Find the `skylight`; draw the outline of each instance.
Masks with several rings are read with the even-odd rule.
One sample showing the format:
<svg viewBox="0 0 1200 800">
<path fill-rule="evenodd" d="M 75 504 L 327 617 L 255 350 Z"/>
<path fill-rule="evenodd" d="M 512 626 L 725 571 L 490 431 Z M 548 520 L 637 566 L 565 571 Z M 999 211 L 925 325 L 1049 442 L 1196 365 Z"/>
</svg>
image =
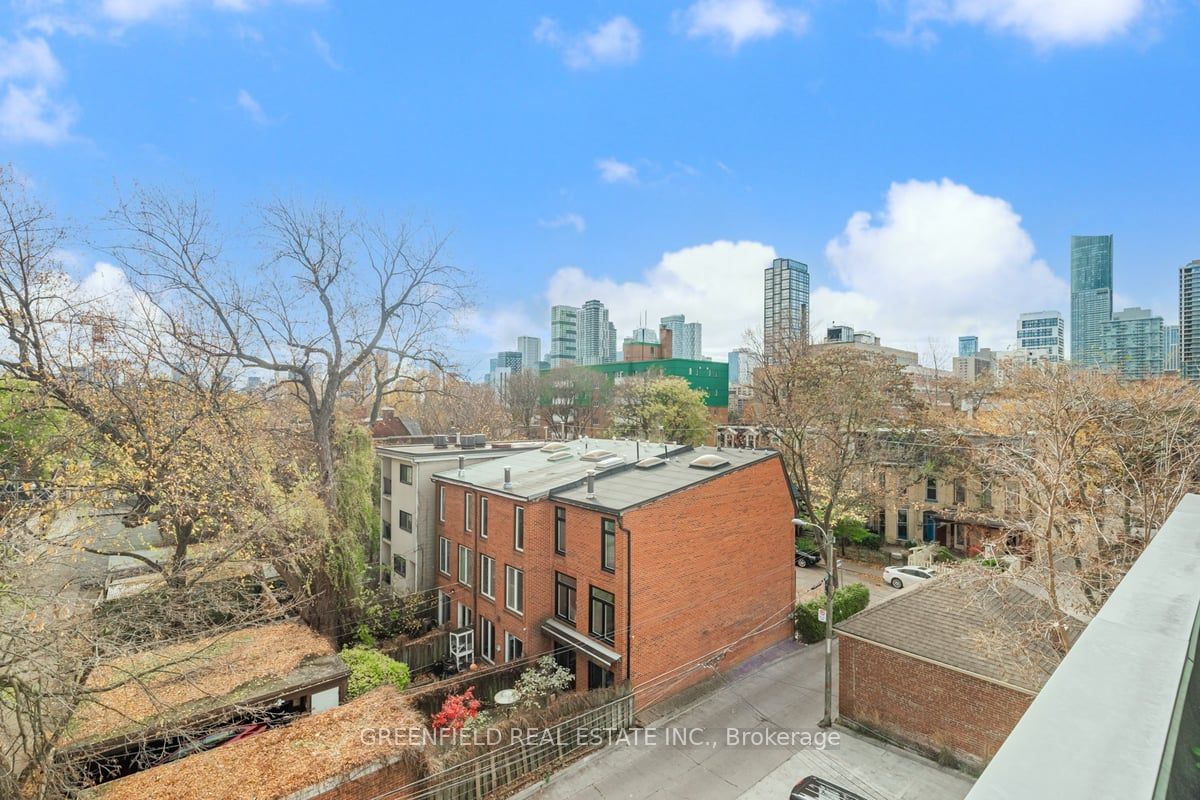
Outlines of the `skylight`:
<svg viewBox="0 0 1200 800">
<path fill-rule="evenodd" d="M 581 456 L 581 460 L 587 462 L 599 462 L 617 455 L 611 451 L 602 449 L 594 449 Z"/>
<path fill-rule="evenodd" d="M 719 455 L 710 453 L 699 456 L 692 460 L 689 465 L 691 467 L 712 470 L 720 467 L 730 465 L 729 459 Z"/>
<path fill-rule="evenodd" d="M 666 459 L 651 456 L 643 459 L 637 462 L 636 467 L 640 469 L 648 469 L 666 464 Z"/>
</svg>

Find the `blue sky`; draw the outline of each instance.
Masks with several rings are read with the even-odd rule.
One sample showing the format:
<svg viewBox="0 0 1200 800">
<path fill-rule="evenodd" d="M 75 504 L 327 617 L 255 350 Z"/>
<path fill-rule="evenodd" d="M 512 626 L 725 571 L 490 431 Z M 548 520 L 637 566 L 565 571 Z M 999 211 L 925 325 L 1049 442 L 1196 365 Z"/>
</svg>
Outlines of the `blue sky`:
<svg viewBox="0 0 1200 800">
<path fill-rule="evenodd" d="M 80 4 L 16 0 L 0 14 L 0 157 L 15 164 L 48 202 L 86 226 L 114 199 L 114 184 L 157 183 L 202 191 L 229 223 L 245 217 L 250 203 L 274 196 L 328 197 L 358 207 L 428 220 L 451 234 L 451 259 L 476 273 L 476 309 L 464 319 L 463 365 L 478 374 L 490 351 L 527 332 L 546 336 L 548 305 L 599 297 L 626 334 L 644 311 L 653 319 L 680 311 L 705 324 L 705 350 L 718 357 L 761 321 L 761 267 L 776 253 L 806 261 L 814 278 L 813 319 L 873 329 L 888 343 L 919 350 L 950 349 L 959 333 L 978 333 L 986 347 L 1009 345 L 1020 311 L 1070 308 L 1066 284 L 1070 233 L 1115 233 L 1117 303 L 1146 305 L 1175 321 L 1177 267 L 1200 254 L 1200 7 L 1196 0 L 739 0 L 470 4 L 119 0 Z M 101 254 L 84 253 L 83 272 Z"/>
</svg>

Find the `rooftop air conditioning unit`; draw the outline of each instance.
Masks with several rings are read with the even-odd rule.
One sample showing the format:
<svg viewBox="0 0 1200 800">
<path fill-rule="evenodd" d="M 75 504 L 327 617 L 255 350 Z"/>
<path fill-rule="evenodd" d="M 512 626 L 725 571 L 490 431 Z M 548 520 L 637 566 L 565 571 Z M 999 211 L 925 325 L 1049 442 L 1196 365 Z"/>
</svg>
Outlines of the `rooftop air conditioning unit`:
<svg viewBox="0 0 1200 800">
<path fill-rule="evenodd" d="M 434 448 L 439 449 L 446 449 L 448 446 L 448 437 L 444 434 L 434 435 Z"/>
</svg>

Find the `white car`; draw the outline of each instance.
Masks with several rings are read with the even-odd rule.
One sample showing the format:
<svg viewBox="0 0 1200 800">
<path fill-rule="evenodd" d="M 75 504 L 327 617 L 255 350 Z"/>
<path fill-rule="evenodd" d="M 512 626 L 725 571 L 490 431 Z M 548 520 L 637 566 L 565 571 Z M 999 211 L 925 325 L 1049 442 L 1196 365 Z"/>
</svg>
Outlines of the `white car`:
<svg viewBox="0 0 1200 800">
<path fill-rule="evenodd" d="M 901 567 L 886 567 L 883 572 L 884 581 L 898 590 L 924 581 L 934 577 L 935 569 L 931 567 L 899 566 Z"/>
</svg>

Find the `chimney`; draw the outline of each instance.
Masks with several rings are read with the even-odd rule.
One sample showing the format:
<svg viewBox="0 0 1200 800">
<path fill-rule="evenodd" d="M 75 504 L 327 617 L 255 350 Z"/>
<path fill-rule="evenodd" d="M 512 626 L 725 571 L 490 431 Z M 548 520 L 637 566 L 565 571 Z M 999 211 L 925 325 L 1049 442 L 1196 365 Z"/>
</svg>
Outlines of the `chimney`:
<svg viewBox="0 0 1200 800">
<path fill-rule="evenodd" d="M 592 500 L 596 500 L 595 487 L 595 470 L 590 470 L 586 473 L 587 487 L 587 492 L 586 499 Z"/>
<path fill-rule="evenodd" d="M 461 455 L 458 458 L 458 476 L 462 477 L 464 473 L 465 463 L 465 457 Z"/>
<path fill-rule="evenodd" d="M 395 409 L 391 407 L 384 407 L 380 409 L 381 419 L 388 420 L 395 418 Z"/>
<path fill-rule="evenodd" d="M 513 487 L 511 475 L 511 467 L 507 466 L 504 469 L 504 480 L 503 489 L 510 489 Z"/>
</svg>

